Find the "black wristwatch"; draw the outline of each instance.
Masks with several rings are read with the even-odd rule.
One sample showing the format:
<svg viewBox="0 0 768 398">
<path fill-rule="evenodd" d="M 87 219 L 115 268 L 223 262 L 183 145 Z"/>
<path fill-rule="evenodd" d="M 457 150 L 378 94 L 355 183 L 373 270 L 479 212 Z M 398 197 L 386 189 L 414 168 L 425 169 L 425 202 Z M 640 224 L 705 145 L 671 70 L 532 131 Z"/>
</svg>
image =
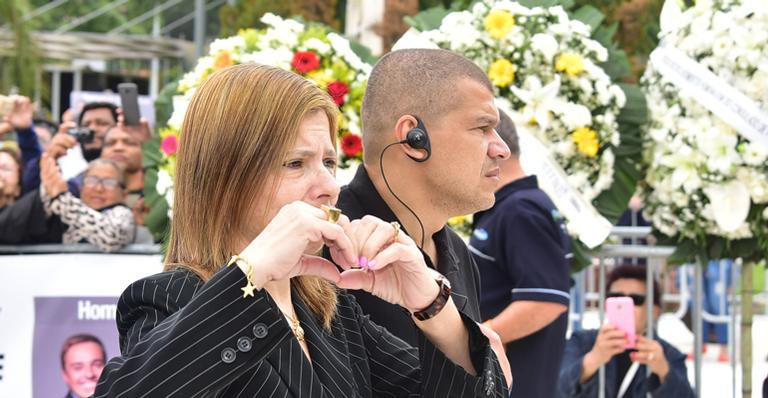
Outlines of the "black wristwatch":
<svg viewBox="0 0 768 398">
<path fill-rule="evenodd" d="M 451 295 L 451 288 L 449 280 L 442 275 L 437 274 L 436 281 L 440 289 L 440 292 L 433 302 L 429 306 L 422 310 L 413 313 L 413 316 L 420 321 L 424 321 L 434 317 L 443 309 Z"/>
</svg>

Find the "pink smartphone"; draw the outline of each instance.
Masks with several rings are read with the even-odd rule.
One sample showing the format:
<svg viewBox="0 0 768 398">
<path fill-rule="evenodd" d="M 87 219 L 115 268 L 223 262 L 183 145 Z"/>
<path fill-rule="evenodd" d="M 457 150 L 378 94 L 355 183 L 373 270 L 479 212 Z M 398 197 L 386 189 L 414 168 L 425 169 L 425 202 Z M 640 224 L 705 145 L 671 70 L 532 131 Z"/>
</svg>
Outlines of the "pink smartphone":
<svg viewBox="0 0 768 398">
<path fill-rule="evenodd" d="M 625 348 L 634 348 L 636 341 L 634 307 L 633 300 L 629 297 L 610 297 L 605 300 L 606 318 L 609 323 L 626 333 L 627 341 Z"/>
</svg>

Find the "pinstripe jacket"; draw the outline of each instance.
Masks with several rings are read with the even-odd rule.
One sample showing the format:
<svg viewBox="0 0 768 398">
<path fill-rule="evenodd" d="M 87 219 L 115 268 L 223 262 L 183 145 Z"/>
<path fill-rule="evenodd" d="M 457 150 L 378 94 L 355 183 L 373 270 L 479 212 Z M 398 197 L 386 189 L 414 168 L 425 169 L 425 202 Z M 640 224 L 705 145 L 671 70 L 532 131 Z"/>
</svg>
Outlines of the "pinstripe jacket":
<svg viewBox="0 0 768 398">
<path fill-rule="evenodd" d="M 475 323 L 462 314 L 470 335 L 470 353 L 479 376 L 472 376 L 449 360 L 421 334 L 418 348 L 410 346 L 372 322 L 363 314 L 352 296 L 342 291 L 330 332 L 324 330 L 295 292 L 293 302 L 302 325 L 312 361 L 307 359 L 284 318 L 268 294 L 263 289 L 253 297 L 243 298 L 241 288 L 246 282 L 244 274 L 236 267 L 225 267 L 205 283 L 191 272 L 181 269 L 152 276 L 132 283 L 119 298 L 117 320 L 122 355 L 111 359 L 102 372 L 94 397 L 384 397 L 419 396 L 444 397 L 506 397 L 507 393 L 495 355 Z"/>
</svg>

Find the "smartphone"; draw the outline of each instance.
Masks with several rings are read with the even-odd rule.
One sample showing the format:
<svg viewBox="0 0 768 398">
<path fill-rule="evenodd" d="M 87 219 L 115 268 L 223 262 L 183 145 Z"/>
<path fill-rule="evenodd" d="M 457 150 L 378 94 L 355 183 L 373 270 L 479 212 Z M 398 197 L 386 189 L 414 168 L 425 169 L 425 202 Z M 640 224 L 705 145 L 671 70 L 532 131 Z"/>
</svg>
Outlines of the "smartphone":
<svg viewBox="0 0 768 398">
<path fill-rule="evenodd" d="M 11 114 L 13 111 L 15 106 L 15 102 L 12 97 L 7 96 L 3 95 L 0 95 L 0 119 Z"/>
<path fill-rule="evenodd" d="M 138 93 L 136 83 L 120 83 L 118 86 L 118 90 L 120 97 L 125 125 L 138 125 L 140 120 L 140 113 L 138 101 Z"/>
<path fill-rule="evenodd" d="M 606 318 L 609 323 L 626 333 L 627 341 L 625 348 L 634 348 L 636 343 L 636 339 L 634 309 L 634 305 L 633 300 L 629 297 L 610 297 L 605 300 Z"/>
</svg>

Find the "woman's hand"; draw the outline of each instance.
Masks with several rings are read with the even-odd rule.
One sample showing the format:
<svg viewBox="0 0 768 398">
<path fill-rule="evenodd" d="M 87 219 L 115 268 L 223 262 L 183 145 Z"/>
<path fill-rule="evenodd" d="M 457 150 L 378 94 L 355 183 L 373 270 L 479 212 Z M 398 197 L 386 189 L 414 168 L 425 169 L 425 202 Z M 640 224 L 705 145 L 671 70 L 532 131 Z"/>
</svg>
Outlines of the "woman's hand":
<svg viewBox="0 0 768 398">
<path fill-rule="evenodd" d="M 637 337 L 638 340 L 636 346 L 637 351 L 630 354 L 632 360 L 648 366 L 652 372 L 658 376 L 661 383 L 663 383 L 665 378 L 669 371 L 669 364 L 664 355 L 663 349 L 660 343 L 654 340 L 649 339 L 643 336 L 639 335 Z"/>
<path fill-rule="evenodd" d="M 68 190 L 67 182 L 63 178 L 56 162 L 52 156 L 46 153 L 43 153 L 40 162 L 40 172 L 41 184 L 47 195 L 54 198 Z"/>
<path fill-rule="evenodd" d="M 322 277 L 335 283 L 339 281 L 339 272 L 336 266 L 328 260 L 309 254 L 317 252 L 324 244 L 328 246 L 335 262 L 346 267 L 350 267 L 357 262 L 354 246 L 342 227 L 350 222 L 343 215 L 336 224 L 329 222 L 325 212 L 304 202 L 296 201 L 283 207 L 263 230 L 240 254 L 253 268 L 251 273 L 254 286 L 261 288 L 269 281 L 281 280 L 299 275 L 312 275 Z"/>
<path fill-rule="evenodd" d="M 390 303 L 400 305 L 413 313 L 428 307 L 436 298 L 439 293 L 439 289 L 435 276 L 435 272 L 427 267 L 422 254 L 412 239 L 391 224 L 372 216 L 366 216 L 361 219 L 352 221 L 345 228 L 346 233 L 351 237 L 355 245 L 355 251 L 358 255 L 357 264 L 361 268 L 353 268 L 340 264 L 344 269 L 337 284 L 341 288 L 365 290 Z"/>
</svg>

